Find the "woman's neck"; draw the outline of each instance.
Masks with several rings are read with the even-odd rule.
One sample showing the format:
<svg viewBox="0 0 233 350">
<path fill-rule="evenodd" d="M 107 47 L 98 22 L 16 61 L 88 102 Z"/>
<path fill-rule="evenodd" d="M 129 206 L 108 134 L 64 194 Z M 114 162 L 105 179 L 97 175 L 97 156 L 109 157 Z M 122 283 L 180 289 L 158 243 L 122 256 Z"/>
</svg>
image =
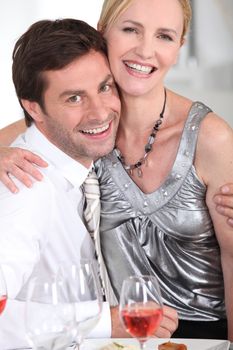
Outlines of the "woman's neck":
<svg viewBox="0 0 233 350">
<path fill-rule="evenodd" d="M 123 93 L 121 97 L 122 103 L 122 110 L 120 123 L 119 128 L 119 134 L 130 134 L 133 132 L 134 134 L 146 132 L 147 130 L 151 130 L 155 122 L 159 117 L 163 106 L 164 100 L 164 88 L 161 88 L 160 90 L 150 94 L 151 95 L 135 96 L 130 96 Z"/>
</svg>

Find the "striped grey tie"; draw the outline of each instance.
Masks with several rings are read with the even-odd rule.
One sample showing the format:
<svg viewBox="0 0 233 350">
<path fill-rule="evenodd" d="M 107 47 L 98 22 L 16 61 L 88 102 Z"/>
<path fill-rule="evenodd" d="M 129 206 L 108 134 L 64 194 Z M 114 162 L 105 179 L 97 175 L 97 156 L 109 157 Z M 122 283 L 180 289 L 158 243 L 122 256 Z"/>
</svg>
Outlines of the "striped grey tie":
<svg viewBox="0 0 233 350">
<path fill-rule="evenodd" d="M 117 304 L 117 300 L 112 289 L 111 285 L 105 265 L 102 254 L 101 249 L 99 232 L 100 214 L 100 196 L 99 183 L 96 174 L 93 169 L 88 175 L 86 179 L 83 184 L 84 194 L 85 195 L 84 218 L 87 228 L 91 236 L 94 241 L 96 253 L 99 265 L 100 270 L 100 274 L 105 295 L 112 306 Z"/>
<path fill-rule="evenodd" d="M 87 228 L 91 236 L 94 240 L 98 233 L 99 228 L 100 216 L 100 196 L 99 183 L 96 174 L 94 170 L 92 170 L 88 175 L 88 176 L 84 182 L 83 186 L 84 190 L 85 200 L 86 201 L 84 211 L 84 217 L 86 225 Z"/>
</svg>

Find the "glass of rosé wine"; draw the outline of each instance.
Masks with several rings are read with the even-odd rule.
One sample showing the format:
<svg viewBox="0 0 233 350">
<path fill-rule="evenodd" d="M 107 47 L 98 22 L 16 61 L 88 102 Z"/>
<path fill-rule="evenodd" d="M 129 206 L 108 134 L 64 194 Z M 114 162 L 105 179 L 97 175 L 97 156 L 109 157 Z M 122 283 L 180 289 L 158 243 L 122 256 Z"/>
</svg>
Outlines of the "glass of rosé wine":
<svg viewBox="0 0 233 350">
<path fill-rule="evenodd" d="M 125 279 L 122 286 L 119 310 L 121 320 L 126 330 L 132 337 L 137 338 L 140 344 L 140 349 L 145 349 L 146 341 L 153 335 L 160 325 L 163 315 L 163 307 L 159 284 L 155 276 L 131 276 Z"/>
<path fill-rule="evenodd" d="M 7 292 L 5 280 L 3 272 L 1 268 L 1 265 L 0 268 L 0 316 L 1 314 L 4 310 L 6 305 L 7 297 Z"/>
</svg>

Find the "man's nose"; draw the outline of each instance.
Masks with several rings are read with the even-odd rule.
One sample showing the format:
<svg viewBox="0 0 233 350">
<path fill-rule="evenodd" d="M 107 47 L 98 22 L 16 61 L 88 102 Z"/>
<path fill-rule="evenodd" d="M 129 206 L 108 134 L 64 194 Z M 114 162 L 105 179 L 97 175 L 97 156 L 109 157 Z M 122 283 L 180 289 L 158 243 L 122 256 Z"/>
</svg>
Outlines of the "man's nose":
<svg viewBox="0 0 233 350">
<path fill-rule="evenodd" d="M 94 120 L 98 120 L 103 121 L 101 120 L 106 120 L 109 114 L 109 109 L 106 104 L 106 103 L 103 102 L 101 98 L 97 98 L 95 99 L 91 99 L 89 102 L 88 114 L 88 118 Z"/>
</svg>

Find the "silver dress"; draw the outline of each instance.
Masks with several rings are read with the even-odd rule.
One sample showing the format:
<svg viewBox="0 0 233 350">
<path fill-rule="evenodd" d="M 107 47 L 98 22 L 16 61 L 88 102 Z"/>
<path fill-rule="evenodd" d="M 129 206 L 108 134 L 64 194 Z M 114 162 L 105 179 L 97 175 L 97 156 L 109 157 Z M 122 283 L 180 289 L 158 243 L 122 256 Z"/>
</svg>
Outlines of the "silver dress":
<svg viewBox="0 0 233 350">
<path fill-rule="evenodd" d="M 224 300 L 224 289 L 219 247 L 215 234 L 211 218 L 205 202 L 206 187 L 197 176 L 193 163 L 198 134 L 199 125 L 210 109 L 199 102 L 194 102 L 190 111 L 181 138 L 178 152 L 171 171 L 160 188 L 149 194 L 144 194 L 127 174 L 114 151 L 96 163 L 97 174 L 100 181 L 102 211 L 101 216 L 100 237 L 102 251 L 115 294 L 118 301 L 123 279 L 130 275 L 145 274 L 157 275 L 160 284 L 164 303 L 177 309 L 180 319 L 205 321 L 226 318 Z"/>
</svg>

